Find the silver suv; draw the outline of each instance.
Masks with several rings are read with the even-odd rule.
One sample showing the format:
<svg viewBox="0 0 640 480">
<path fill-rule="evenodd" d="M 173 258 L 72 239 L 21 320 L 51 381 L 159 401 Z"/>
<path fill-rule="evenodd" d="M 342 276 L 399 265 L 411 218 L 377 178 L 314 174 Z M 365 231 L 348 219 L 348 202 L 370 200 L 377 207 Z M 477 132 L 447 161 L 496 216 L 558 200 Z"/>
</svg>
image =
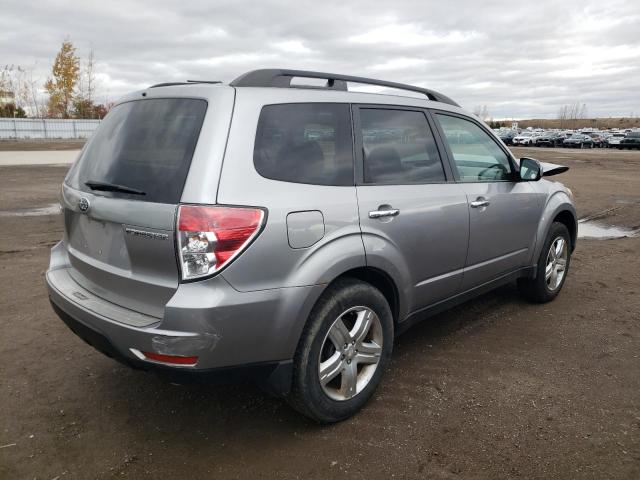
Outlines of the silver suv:
<svg viewBox="0 0 640 480">
<path fill-rule="evenodd" d="M 576 215 L 569 189 L 541 178 L 567 169 L 528 158 L 517 160 L 487 126 L 441 93 L 413 86 L 349 76 L 290 70 L 260 70 L 247 73 L 227 85 L 216 82 L 192 82 L 156 85 L 126 97 L 111 111 L 70 170 L 62 187 L 65 231 L 63 240 L 53 248 L 46 279 L 53 308 L 73 331 L 97 349 L 129 365 L 177 375 L 252 379 L 284 397 L 298 410 L 319 422 L 335 422 L 351 416 L 372 396 L 390 359 L 395 336 L 417 321 L 513 280 L 527 297 L 540 303 L 552 300 L 562 288 L 576 241 Z M 348 91 L 349 82 L 410 91 L 422 98 Z"/>
</svg>

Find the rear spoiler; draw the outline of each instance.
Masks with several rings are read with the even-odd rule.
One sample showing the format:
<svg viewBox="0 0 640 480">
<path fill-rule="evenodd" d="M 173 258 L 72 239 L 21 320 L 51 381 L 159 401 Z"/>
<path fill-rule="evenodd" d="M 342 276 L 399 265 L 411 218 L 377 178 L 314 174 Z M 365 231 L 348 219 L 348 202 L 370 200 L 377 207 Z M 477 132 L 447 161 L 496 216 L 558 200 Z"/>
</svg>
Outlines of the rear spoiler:
<svg viewBox="0 0 640 480">
<path fill-rule="evenodd" d="M 569 170 L 569 167 L 566 166 L 549 163 L 544 162 L 540 162 L 543 170 L 542 176 L 546 177 L 555 175 L 563 173 Z"/>
</svg>

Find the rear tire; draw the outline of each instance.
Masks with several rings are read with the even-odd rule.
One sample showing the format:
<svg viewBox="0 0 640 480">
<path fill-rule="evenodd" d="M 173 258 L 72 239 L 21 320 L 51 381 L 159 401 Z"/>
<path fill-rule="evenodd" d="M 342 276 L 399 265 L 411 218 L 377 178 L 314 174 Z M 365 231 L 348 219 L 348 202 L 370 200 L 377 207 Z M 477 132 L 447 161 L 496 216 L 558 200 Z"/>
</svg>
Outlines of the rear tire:
<svg viewBox="0 0 640 480">
<path fill-rule="evenodd" d="M 312 310 L 300 340 L 294 359 L 294 367 L 291 392 L 287 400 L 294 409 L 319 423 L 335 423 L 349 418 L 364 406 L 374 392 L 390 359 L 394 336 L 394 322 L 389 305 L 382 293 L 369 284 L 358 280 L 345 278 L 337 281 L 328 287 Z M 368 332 L 362 333 L 368 327 Z"/>
<path fill-rule="evenodd" d="M 566 226 L 559 222 L 554 222 L 549 231 L 539 257 L 536 267 L 536 278 L 523 278 L 518 280 L 518 287 L 521 294 L 528 300 L 535 303 L 544 303 L 549 302 L 556 298 L 563 286 L 569 270 L 571 253 L 571 242 L 569 232 Z"/>
</svg>

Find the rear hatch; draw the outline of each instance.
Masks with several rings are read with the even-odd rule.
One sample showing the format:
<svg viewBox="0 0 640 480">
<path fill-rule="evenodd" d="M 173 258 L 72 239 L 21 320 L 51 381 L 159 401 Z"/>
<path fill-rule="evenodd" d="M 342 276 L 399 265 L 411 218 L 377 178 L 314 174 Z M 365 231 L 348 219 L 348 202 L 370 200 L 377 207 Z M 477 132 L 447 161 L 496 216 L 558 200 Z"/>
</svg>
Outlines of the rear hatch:
<svg viewBox="0 0 640 480">
<path fill-rule="evenodd" d="M 104 120 L 65 180 L 62 198 L 65 226 L 65 243 L 71 263 L 70 275 L 83 287 L 105 300 L 144 314 L 161 318 L 166 304 L 177 288 L 180 274 L 176 258 L 175 235 L 175 217 L 207 108 L 207 100 L 187 98 L 149 98 L 123 103 L 115 107 Z"/>
</svg>

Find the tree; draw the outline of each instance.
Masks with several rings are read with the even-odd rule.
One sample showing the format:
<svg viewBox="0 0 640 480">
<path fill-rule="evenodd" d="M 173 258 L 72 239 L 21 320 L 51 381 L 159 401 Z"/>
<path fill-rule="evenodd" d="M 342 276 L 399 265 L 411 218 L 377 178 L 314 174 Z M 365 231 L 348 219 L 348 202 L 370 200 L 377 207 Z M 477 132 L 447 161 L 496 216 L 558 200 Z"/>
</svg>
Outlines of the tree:
<svg viewBox="0 0 640 480">
<path fill-rule="evenodd" d="M 17 112 L 15 116 L 20 116 L 20 112 L 25 115 L 28 111 L 33 115 L 38 116 L 39 110 L 38 95 L 37 88 L 34 83 L 32 69 L 28 69 L 20 65 L 4 65 L 0 70 L 0 97 L 9 97 L 13 100 L 8 104 L 13 104 L 13 109 Z"/>
<path fill-rule="evenodd" d="M 13 103 L 7 103 L 0 106 L 0 117 L 7 118 L 26 118 L 26 113 L 23 108 L 17 106 Z"/>
<path fill-rule="evenodd" d="M 95 59 L 93 49 L 90 49 L 86 62 L 82 62 L 74 99 L 73 112 L 75 118 L 97 118 L 95 107 L 95 92 L 97 85 L 95 70 Z"/>
<path fill-rule="evenodd" d="M 47 80 L 44 85 L 49 95 L 48 108 L 48 116 L 58 118 L 70 118 L 71 110 L 73 104 L 74 92 L 80 73 L 79 59 L 76 55 L 76 50 L 72 43 L 68 39 L 63 42 L 60 50 L 56 56 L 52 69 L 52 77 Z"/>
<path fill-rule="evenodd" d="M 99 119 L 103 119 L 112 107 L 113 105 L 108 103 L 106 104 L 100 104 L 94 105 L 93 110 L 94 115 L 93 118 Z"/>
<path fill-rule="evenodd" d="M 40 94 L 40 88 L 41 82 L 39 78 L 34 76 L 33 71 L 33 67 L 29 67 L 28 69 L 25 69 L 25 76 L 24 81 L 25 87 L 24 94 L 25 92 L 23 107 L 28 110 L 31 116 L 39 118 L 45 115 L 43 101 Z"/>
<path fill-rule="evenodd" d="M 476 106 L 473 111 L 474 114 L 482 120 L 486 122 L 490 121 L 490 115 L 488 109 L 486 105 L 482 105 L 484 106 Z"/>
<path fill-rule="evenodd" d="M 587 108 L 586 104 L 582 104 L 578 101 L 571 104 L 561 106 L 558 113 L 558 118 L 560 121 L 560 128 L 577 128 L 577 127 L 581 120 L 587 118 Z"/>
</svg>

